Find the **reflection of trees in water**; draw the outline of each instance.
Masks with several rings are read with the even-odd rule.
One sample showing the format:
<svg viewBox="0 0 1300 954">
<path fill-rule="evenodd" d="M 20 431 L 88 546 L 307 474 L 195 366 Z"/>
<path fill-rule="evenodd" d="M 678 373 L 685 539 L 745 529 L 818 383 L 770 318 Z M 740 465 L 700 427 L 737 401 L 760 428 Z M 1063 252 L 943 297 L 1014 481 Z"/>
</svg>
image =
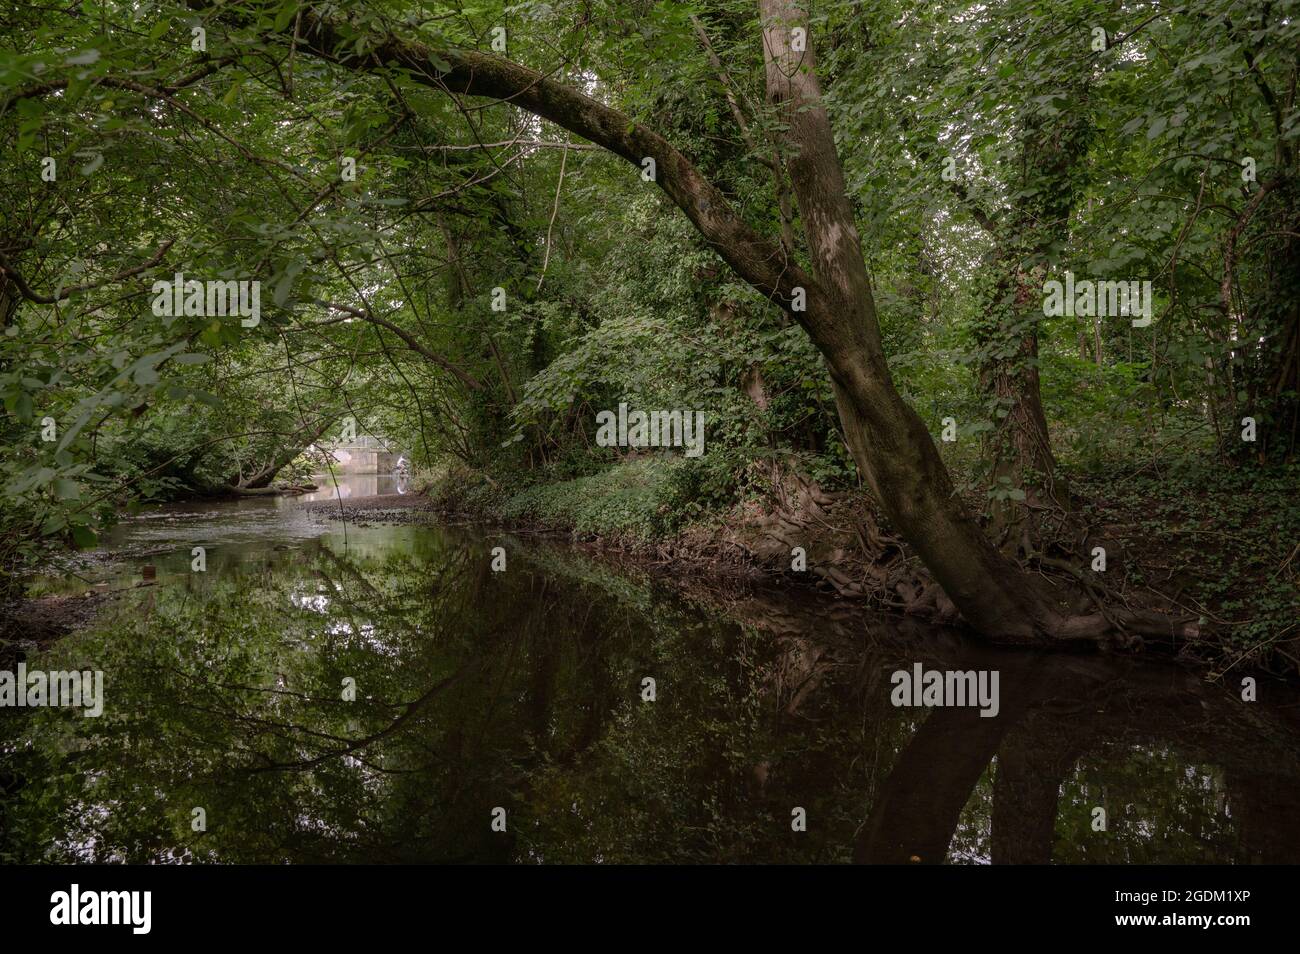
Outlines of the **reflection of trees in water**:
<svg viewBox="0 0 1300 954">
<path fill-rule="evenodd" d="M 983 719 L 976 708 L 935 709 L 903 748 L 855 848 L 855 859 L 866 862 L 940 861 L 945 857 L 964 804 L 994 757 L 991 815 L 991 860 L 997 863 L 1042 863 L 1050 860 L 1132 862 L 1217 860 L 1225 856 L 1256 861 L 1300 858 L 1300 828 L 1278 794 L 1300 792 L 1299 722 L 1294 709 L 1245 704 L 1229 691 L 1206 686 L 1192 674 L 1156 663 L 1058 655 L 990 654 L 975 650 L 926 660 L 927 667 L 949 669 L 996 668 L 1000 671 L 1002 708 L 998 718 Z M 1092 831 L 1092 808 L 1106 808 L 1108 831 Z M 1228 781 L 1218 786 L 1203 765 L 1217 765 Z M 1276 800 L 1266 810 L 1250 812 L 1246 806 L 1271 796 Z M 1064 788 L 1070 811 L 1063 813 L 1058 799 Z M 889 669 L 912 662 L 909 652 Z"/>
<path fill-rule="evenodd" d="M 109 694 L 105 718 L 93 721 L 37 711 L 20 727 L 37 745 L 10 760 L 29 784 L 3 802 L 6 848 L 22 859 L 38 856 L 152 859 L 178 852 L 230 861 L 659 860 L 934 862 L 949 858 L 1018 862 L 1054 860 L 1297 860 L 1300 844 L 1290 810 L 1298 779 L 1295 717 L 1259 704 L 1250 707 L 1172 667 L 1091 658 L 998 653 L 968 646 L 954 634 L 827 607 L 711 591 L 735 622 L 722 622 L 642 583 L 556 549 L 511 550 L 509 572 L 491 573 L 486 547 L 429 531 L 407 553 L 337 553 L 324 545 L 261 566 L 154 592 L 147 611 L 123 612 L 100 631 L 63 644 L 54 655 L 106 669 Z M 889 705 L 889 673 L 919 660 L 929 668 L 1001 670 L 1001 715 L 983 720 L 975 708 L 913 711 Z M 1111 815 L 1108 833 L 1091 832 L 1091 808 L 1101 803 Z M 210 830 L 198 835 L 188 828 L 192 806 L 206 808 Z M 489 811 L 507 808 L 509 833 L 490 832 Z M 809 831 L 790 832 L 790 809 L 808 810 Z M 644 676 L 657 680 L 658 702 L 639 699 Z M 356 679 L 356 702 L 340 698 L 344 677 Z"/>
<path fill-rule="evenodd" d="M 982 719 L 977 708 L 939 708 L 924 714 L 864 802 L 871 807 L 854 841 L 854 860 L 878 863 L 910 863 L 985 856 L 997 863 L 1064 861 L 1148 862 L 1178 860 L 1294 861 L 1300 857 L 1300 822 L 1289 807 L 1300 792 L 1300 717 L 1294 692 L 1276 685 L 1267 691 L 1287 698 L 1290 707 L 1242 703 L 1231 688 L 1208 687 L 1193 674 L 1159 661 L 998 652 L 966 645 L 945 633 L 888 617 L 866 625 L 857 609 L 835 614 L 823 604 L 813 613 L 776 609 L 770 600 L 740 599 L 728 607 L 787 648 L 769 675 L 768 688 L 790 714 L 802 707 L 830 671 L 857 667 L 855 697 L 833 687 L 826 694 L 869 719 L 898 722 L 898 710 L 888 711 L 888 674 L 918 661 L 937 669 L 998 669 L 1002 675 L 1000 717 Z M 1108 811 L 1108 831 L 1092 831 L 1092 808 L 1101 805 Z"/>
</svg>

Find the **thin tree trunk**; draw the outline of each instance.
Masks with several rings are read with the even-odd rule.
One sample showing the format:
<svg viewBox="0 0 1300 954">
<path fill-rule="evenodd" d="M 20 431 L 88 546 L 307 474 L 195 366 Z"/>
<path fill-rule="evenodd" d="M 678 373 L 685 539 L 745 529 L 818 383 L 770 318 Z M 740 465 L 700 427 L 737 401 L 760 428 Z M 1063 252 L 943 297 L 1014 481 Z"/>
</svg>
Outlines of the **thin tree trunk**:
<svg viewBox="0 0 1300 954">
<path fill-rule="evenodd" d="M 1044 517 L 1070 512 L 1069 486 L 1059 473 L 1042 404 L 1039 370 L 1039 327 L 1043 317 L 1042 284 L 1053 258 L 1050 250 L 1067 229 L 1079 189 L 1078 162 L 1085 153 L 1091 125 L 1087 109 L 1087 79 L 1079 79 L 1067 91 L 1070 109 L 1044 112 L 1032 100 L 1019 119 L 1019 172 L 1013 185 L 1018 196 L 1006 213 L 998 216 L 981 312 L 974 329 L 980 352 L 980 385 L 994 424 L 986 439 L 993 534 L 1007 552 L 1040 552 Z"/>
<path fill-rule="evenodd" d="M 1038 339 L 1034 309 L 1041 309 L 1041 294 L 1013 256 L 998 256 L 992 291 L 977 326 L 976 338 L 985 357 L 979 368 L 979 384 L 993 417 L 993 427 L 984 440 L 985 457 L 990 463 L 988 479 L 990 494 L 991 534 L 1008 553 L 1039 550 L 1040 513 L 1069 510 L 1069 494 L 1064 479 L 1059 476 L 1042 404 L 1038 365 Z"/>
</svg>

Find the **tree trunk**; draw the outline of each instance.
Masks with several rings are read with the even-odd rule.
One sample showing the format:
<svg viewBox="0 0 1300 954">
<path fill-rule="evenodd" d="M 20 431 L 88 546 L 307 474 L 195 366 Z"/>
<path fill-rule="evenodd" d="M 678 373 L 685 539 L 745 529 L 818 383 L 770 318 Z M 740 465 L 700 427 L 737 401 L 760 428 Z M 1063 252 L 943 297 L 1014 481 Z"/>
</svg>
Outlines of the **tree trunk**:
<svg viewBox="0 0 1300 954">
<path fill-rule="evenodd" d="M 1225 454 L 1234 457 L 1248 456 L 1278 462 L 1293 458 L 1297 433 L 1300 428 L 1300 241 L 1295 237 L 1300 221 L 1294 187 L 1288 184 L 1279 189 L 1280 208 L 1258 227 L 1284 233 L 1282 240 L 1261 250 L 1269 258 L 1263 271 L 1266 283 L 1256 301 L 1250 302 L 1237 335 L 1241 343 L 1237 379 L 1247 399 L 1239 403 L 1235 419 L 1223 436 Z M 1256 418 L 1258 435 L 1254 445 L 1240 440 L 1240 420 L 1247 415 Z"/>
<path fill-rule="evenodd" d="M 884 357 L 871 284 L 866 268 L 827 114 L 823 108 L 810 37 L 802 53 L 791 49 L 794 28 L 810 29 L 801 11 L 789 0 L 761 0 L 769 101 L 782 107 L 790 156 L 788 165 L 822 295 L 810 296 L 807 315 L 798 315 L 827 362 L 847 443 L 869 488 L 896 527 L 917 552 L 966 619 L 981 632 L 1014 641 L 1032 641 L 1043 632 L 1042 621 L 1052 614 L 1032 584 L 991 546 L 958 497 L 927 428 L 896 391 Z"/>
<path fill-rule="evenodd" d="M 979 366 L 979 384 L 992 416 L 993 428 L 984 439 L 985 459 L 989 461 L 990 529 L 995 541 L 1008 553 L 1031 552 L 1039 550 L 1039 514 L 1052 510 L 1069 511 L 1069 494 L 1063 478 L 1059 477 L 1042 404 L 1039 376 L 1037 319 L 1041 313 L 1041 292 L 1014 256 L 999 253 L 995 260 L 995 276 L 976 325 L 976 338 L 983 356 Z"/>
<path fill-rule="evenodd" d="M 325 417 L 310 425 L 304 422 L 294 439 L 279 449 L 268 464 L 254 474 L 241 480 L 237 476 L 228 481 L 236 491 L 257 491 L 267 488 L 282 469 L 290 463 L 308 447 L 319 439 L 333 422 L 333 417 Z"/>
<path fill-rule="evenodd" d="M 1091 134 L 1087 80 L 1081 76 L 1064 91 L 1070 108 L 1045 110 L 1032 99 L 1025 107 L 1018 122 L 1019 172 L 1011 186 L 1017 194 L 1010 209 L 998 218 L 975 335 L 980 352 L 979 383 L 994 425 L 985 440 L 993 536 L 1008 553 L 1040 551 L 1043 517 L 1052 514 L 1063 515 L 1071 510 L 1068 486 L 1058 470 L 1042 405 L 1038 364 L 1043 282 L 1054 257 L 1051 250 L 1066 231 L 1080 188 L 1078 165 Z"/>
</svg>

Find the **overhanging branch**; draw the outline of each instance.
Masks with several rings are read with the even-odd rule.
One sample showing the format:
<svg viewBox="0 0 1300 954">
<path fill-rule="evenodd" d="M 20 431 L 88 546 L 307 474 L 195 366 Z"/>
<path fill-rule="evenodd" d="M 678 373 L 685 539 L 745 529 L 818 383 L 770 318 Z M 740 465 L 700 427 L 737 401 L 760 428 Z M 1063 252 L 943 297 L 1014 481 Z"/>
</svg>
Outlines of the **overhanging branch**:
<svg viewBox="0 0 1300 954">
<path fill-rule="evenodd" d="M 0 274 L 9 278 L 25 299 L 40 304 L 54 304 L 77 293 L 120 281 L 146 271 L 159 263 L 176 240 L 170 239 L 163 243 L 151 258 L 139 265 L 121 271 L 105 279 L 61 288 L 53 295 L 43 295 L 34 291 L 0 251 Z"/>
<path fill-rule="evenodd" d="M 500 57 L 473 51 L 431 46 L 391 35 L 375 35 L 375 43 L 356 53 L 357 27 L 323 15 L 315 7 L 304 7 L 297 40 L 299 49 L 346 68 L 369 72 L 381 67 L 402 69 L 418 82 L 446 92 L 496 99 L 532 113 L 602 147 L 640 168 L 644 158 L 655 159 L 657 184 L 688 217 L 708 243 L 746 281 L 769 298 L 789 308 L 797 286 L 805 289 L 810 299 L 819 293 L 812 279 L 793 261 L 779 243 L 765 238 L 746 225 L 718 190 L 667 140 L 622 113 L 548 77 Z"/>
<path fill-rule="evenodd" d="M 411 349 L 435 364 L 454 375 L 472 390 L 483 390 L 484 386 L 480 381 L 444 357 L 430 350 L 399 326 L 364 309 L 320 299 L 312 298 L 312 303 L 337 311 L 382 327 L 394 333 Z"/>
</svg>

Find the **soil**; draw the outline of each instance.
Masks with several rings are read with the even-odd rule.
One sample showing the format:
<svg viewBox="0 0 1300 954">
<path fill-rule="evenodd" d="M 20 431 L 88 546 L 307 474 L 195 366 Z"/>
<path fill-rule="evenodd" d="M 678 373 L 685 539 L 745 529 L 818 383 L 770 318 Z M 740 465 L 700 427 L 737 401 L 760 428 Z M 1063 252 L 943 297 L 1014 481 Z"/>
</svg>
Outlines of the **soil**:
<svg viewBox="0 0 1300 954">
<path fill-rule="evenodd" d="M 449 520 L 496 526 L 515 534 L 536 534 L 562 538 L 602 558 L 627 560 L 642 568 L 688 577 L 735 578 L 819 591 L 846 602 L 898 612 L 937 625 L 961 625 L 958 611 L 918 560 L 860 494 L 832 494 L 797 476 L 788 476 L 771 506 L 750 504 L 715 524 L 691 526 L 672 538 L 648 541 L 633 537 L 580 536 L 558 527 L 527 521 L 503 520 L 495 515 L 457 510 L 421 496 L 394 495 L 326 502 L 308 505 L 326 519 L 344 518 L 360 526 Z M 1211 635 L 1200 645 L 1184 641 L 1171 649 L 1177 655 L 1199 661 L 1215 659 L 1219 648 Z M 1178 614 L 1183 610 L 1163 604 L 1153 592 L 1138 604 Z M 1059 580 L 1063 592 L 1070 588 L 1072 580 Z"/>
<path fill-rule="evenodd" d="M 23 600 L 0 607 L 0 669 L 8 668 L 34 650 L 43 649 L 63 636 L 92 622 L 105 606 L 116 598 L 116 593 L 88 591 L 82 594 L 50 596 L 37 599 Z"/>
</svg>

